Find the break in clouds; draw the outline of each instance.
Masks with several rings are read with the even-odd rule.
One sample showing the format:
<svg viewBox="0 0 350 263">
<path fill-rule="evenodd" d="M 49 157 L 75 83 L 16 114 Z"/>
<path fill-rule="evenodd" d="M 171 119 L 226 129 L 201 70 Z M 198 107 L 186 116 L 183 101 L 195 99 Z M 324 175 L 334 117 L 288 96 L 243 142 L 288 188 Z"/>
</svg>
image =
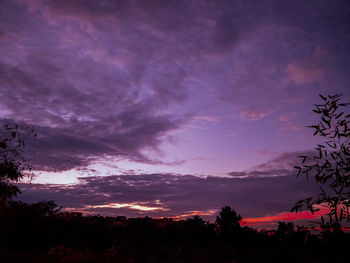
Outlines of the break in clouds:
<svg viewBox="0 0 350 263">
<path fill-rule="evenodd" d="M 275 215 L 281 212 L 289 212 L 296 201 L 314 195 L 318 192 L 318 187 L 312 179 L 308 181 L 302 176 L 296 179 L 296 171 L 289 166 L 297 163 L 296 152 L 281 155 L 248 171 L 229 173 L 229 177 L 215 177 L 211 176 L 201 177 L 190 175 L 166 174 L 130 174 L 107 176 L 80 177 L 78 184 L 69 185 L 39 184 L 21 184 L 22 194 L 19 198 L 32 202 L 43 200 L 55 200 L 67 210 L 80 211 L 86 213 L 109 215 L 113 216 L 122 215 L 129 217 L 149 216 L 154 217 L 188 217 L 197 213 L 207 220 L 214 221 L 219 209 L 228 204 L 233 207 L 244 217 L 260 217 L 268 215 Z"/>
<path fill-rule="evenodd" d="M 33 202 L 44 199 L 49 200 L 55 200 L 67 210 L 72 209 L 80 212 L 115 216 L 122 215 L 129 217 L 151 216 L 156 217 L 190 216 L 197 212 L 208 220 L 214 221 L 217 214 L 221 207 L 229 204 L 244 217 L 259 217 L 266 216 L 267 210 L 269 215 L 274 215 L 283 211 L 290 211 L 295 202 L 317 192 L 316 186 L 306 182 L 304 178 L 296 179 L 294 175 L 263 178 L 254 177 L 245 179 L 212 177 L 202 178 L 190 175 L 158 174 L 134 175 L 126 175 L 99 177 L 83 177 L 79 179 L 79 184 L 67 186 L 53 185 L 45 185 L 25 184 L 20 186 L 23 191 L 21 199 Z"/>
</svg>

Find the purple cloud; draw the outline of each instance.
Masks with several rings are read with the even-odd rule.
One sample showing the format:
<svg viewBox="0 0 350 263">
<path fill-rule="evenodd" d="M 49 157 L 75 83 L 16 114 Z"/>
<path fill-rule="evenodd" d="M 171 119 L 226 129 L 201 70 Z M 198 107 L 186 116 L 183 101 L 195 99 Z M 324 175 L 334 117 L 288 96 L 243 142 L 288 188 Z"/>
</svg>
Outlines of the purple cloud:
<svg viewBox="0 0 350 263">
<path fill-rule="evenodd" d="M 140 149 L 157 146 L 164 136 L 184 123 L 188 115 L 204 116 L 212 113 L 197 109 L 216 109 L 218 100 L 223 103 L 220 107 L 233 106 L 243 120 L 262 120 L 296 104 L 300 106 L 307 96 L 315 91 L 295 89 L 295 85 L 300 86 L 310 85 L 322 80 L 321 88 L 339 81 L 339 75 L 329 73 L 341 67 L 339 61 L 350 54 L 345 53 L 341 56 L 333 50 L 345 50 L 346 41 L 339 42 L 338 37 L 343 36 L 347 26 L 337 27 L 342 23 L 347 9 L 340 9 L 335 5 L 328 3 L 326 8 L 320 3 L 306 3 L 296 6 L 292 0 L 282 3 L 274 1 L 268 2 L 268 9 L 261 3 L 250 1 L 246 3 L 219 1 L 201 1 L 194 3 L 186 1 L 153 1 L 147 4 L 142 1 L 59 1 L 10 1 L 2 1 L 2 23 L 6 25 L 2 33 L 0 73 L 1 117 L 25 122 L 38 128 L 43 133 L 40 139 L 41 150 L 51 148 L 46 163 L 42 168 L 59 170 L 87 164 L 89 157 L 111 154 L 118 156 L 134 154 L 140 154 Z M 71 159 L 71 165 L 58 165 L 64 159 Z M 198 96 L 204 97 L 209 101 L 198 102 Z M 273 16 L 261 11 L 269 9 Z M 56 152 L 54 148 L 60 149 L 61 156 Z M 263 92 L 265 96 L 253 96 Z"/>
<path fill-rule="evenodd" d="M 34 202 L 42 199 L 55 200 L 68 210 L 77 210 L 86 213 L 99 213 L 113 216 L 124 214 L 129 217 L 144 216 L 159 217 L 163 216 L 176 217 L 183 215 L 191 215 L 199 210 L 207 219 L 214 220 L 216 211 L 225 205 L 229 205 L 233 207 L 246 217 L 262 217 L 279 213 L 289 211 L 296 201 L 314 195 L 318 192 L 318 185 L 311 180 L 307 181 L 304 177 L 296 178 L 297 171 L 292 167 L 300 162 L 297 157 L 302 152 L 290 152 L 280 154 L 271 160 L 246 171 L 229 173 L 230 177 L 221 177 L 167 174 L 129 174 L 106 176 L 79 177 L 79 183 L 72 185 L 34 184 L 20 184 L 23 193 L 20 198 L 26 201 Z"/>
<path fill-rule="evenodd" d="M 212 177 L 202 178 L 190 175 L 182 176 L 171 174 L 154 174 L 136 175 L 130 175 L 95 177 L 86 177 L 80 178 L 80 184 L 70 186 L 50 185 L 26 184 L 20 185 L 23 193 L 20 197 L 22 200 L 34 202 L 43 199 L 56 200 L 59 205 L 88 213 L 91 212 L 114 216 L 123 214 L 129 217 L 148 216 L 154 217 L 167 216 L 174 216 L 189 214 L 194 211 L 216 211 L 225 205 L 230 205 L 246 217 L 260 217 L 277 213 L 283 211 L 289 211 L 296 201 L 317 192 L 317 187 L 300 178 L 296 178 L 292 175 L 269 177 L 257 177 L 241 179 L 237 178 L 222 178 Z M 215 214 L 213 215 L 207 219 L 214 220 Z"/>
</svg>

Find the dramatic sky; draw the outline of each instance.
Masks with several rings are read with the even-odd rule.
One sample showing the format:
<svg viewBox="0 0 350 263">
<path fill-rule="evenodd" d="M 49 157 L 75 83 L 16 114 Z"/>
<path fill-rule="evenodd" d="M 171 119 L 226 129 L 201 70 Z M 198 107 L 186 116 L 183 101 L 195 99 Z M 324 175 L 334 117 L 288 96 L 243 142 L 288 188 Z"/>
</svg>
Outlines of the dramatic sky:
<svg viewBox="0 0 350 263">
<path fill-rule="evenodd" d="M 230 205 L 245 218 L 265 217 L 265 221 L 289 218 L 288 212 L 295 202 L 315 192 L 315 187 L 303 178 L 295 178 L 294 164 L 298 162 L 296 155 L 311 150 L 318 141 L 306 126 L 317 122 L 317 116 L 312 112 L 313 104 L 321 102 L 318 93 L 326 94 L 343 93 L 343 100 L 350 100 L 350 1 L 303 1 L 212 1 L 190 0 L 186 1 L 154 0 L 107 1 L 81 0 L 1 0 L 0 8 L 0 119 L 4 121 L 31 125 L 39 136 L 28 141 L 25 154 L 34 168 L 35 177 L 30 184 L 23 182 L 21 199 L 30 202 L 51 198 L 68 210 L 111 215 L 174 217 L 197 214 L 212 220 L 223 205 Z"/>
</svg>

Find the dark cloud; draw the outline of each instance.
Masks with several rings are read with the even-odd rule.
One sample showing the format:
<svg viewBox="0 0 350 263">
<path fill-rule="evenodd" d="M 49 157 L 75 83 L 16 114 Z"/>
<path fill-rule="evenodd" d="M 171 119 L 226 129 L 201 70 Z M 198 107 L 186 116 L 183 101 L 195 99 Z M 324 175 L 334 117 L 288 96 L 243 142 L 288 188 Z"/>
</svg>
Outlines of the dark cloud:
<svg viewBox="0 0 350 263">
<path fill-rule="evenodd" d="M 56 1 L 47 1 L 48 11 L 57 16 L 62 16 L 65 14 L 81 19 L 97 28 L 101 18 L 107 18 L 116 23 L 120 23 L 132 30 L 141 25 L 148 29 L 150 33 L 165 33 L 167 38 L 180 42 L 174 38 L 184 38 L 193 42 L 188 45 L 182 45 L 184 47 L 199 51 L 210 51 L 221 52 L 239 42 L 249 26 L 249 21 L 246 17 L 241 15 L 248 11 L 255 4 L 245 5 L 238 2 L 222 1 L 200 1 L 193 3 L 186 1 L 156 1 L 146 2 L 145 1 L 105 1 L 104 3 L 93 1 L 64 1 L 58 5 Z"/>
<path fill-rule="evenodd" d="M 188 129 L 179 138 L 192 138 L 189 147 L 205 144 L 209 150 L 205 159 L 226 158 L 231 154 L 222 147 L 231 143 L 219 137 L 226 133 L 227 122 L 222 126 L 225 116 L 209 117 L 229 110 L 229 114 L 251 121 L 257 121 L 275 114 L 294 113 L 297 125 L 302 127 L 307 105 L 313 105 L 314 94 L 334 91 L 348 95 L 350 51 L 349 53 L 350 6 L 348 1 L 263 1 L 165 1 L 122 0 L 118 1 L 70 0 L 5 0 L 0 2 L 0 21 L 2 28 L 0 35 L 0 120 L 30 124 L 37 132 L 38 138 L 28 141 L 26 156 L 38 170 L 61 171 L 76 168 L 88 174 L 90 163 L 105 158 L 130 160 L 155 165 L 182 165 L 184 161 L 164 161 L 145 156 L 145 150 L 157 150 L 163 141 L 169 140 L 173 130 L 185 129 L 184 124 L 195 117 L 213 122 L 220 132 L 203 138 L 201 133 L 188 136 Z M 290 152 L 276 156 L 270 161 L 243 171 L 229 173 L 229 178 L 185 176 L 173 174 L 128 174 L 100 177 L 82 177 L 76 185 L 56 185 L 22 184 L 22 199 L 29 202 L 52 198 L 65 207 L 113 215 L 139 216 L 142 207 L 154 209 L 142 213 L 152 216 L 172 216 L 190 213 L 195 210 L 206 211 L 219 209 L 228 204 L 245 217 L 265 216 L 289 210 L 297 200 L 310 196 L 317 188 L 303 178 L 295 178 L 296 171 L 292 168 L 298 161 L 297 156 L 303 152 Z M 262 141 L 271 136 L 266 142 L 272 150 L 289 145 L 269 130 L 275 124 L 266 121 L 263 127 L 243 127 L 254 132 L 249 139 Z M 220 153 L 211 154 L 212 149 L 220 149 Z M 217 143 L 217 147 L 211 148 L 212 141 Z M 105 207 L 114 203 L 114 208 Z"/>
<path fill-rule="evenodd" d="M 185 101 L 189 92 L 183 82 L 192 73 L 193 63 L 199 63 L 198 52 L 222 52 L 220 46 L 227 48 L 234 45 L 243 35 L 244 30 L 239 29 L 246 24 L 214 3 L 204 1 L 195 5 L 184 1 L 153 1 L 147 4 L 143 1 L 132 3 L 128 1 L 60 1 L 59 5 L 56 1 L 4 1 L 1 16 L 8 29 L 3 32 L 2 57 L 0 68 L 1 117 L 27 123 L 37 129 L 38 139 L 30 143 L 29 154 L 36 168 L 43 170 L 65 170 L 86 165 L 93 159 L 109 155 L 130 158 L 137 156 L 136 160 L 150 162 L 147 157 L 142 156 L 140 150 L 148 147 L 155 148 L 169 132 L 177 128 L 187 118 L 174 113 L 166 113 L 168 106 Z M 203 31 L 206 26 L 209 30 Z"/>
<path fill-rule="evenodd" d="M 70 186 L 25 184 L 21 185 L 22 192 L 21 199 L 32 202 L 44 199 L 52 199 L 67 208 L 81 209 L 87 212 L 99 212 L 103 214 L 114 215 L 124 214 L 130 217 L 134 216 L 147 215 L 155 217 L 160 216 L 173 216 L 191 213 L 191 211 L 201 211 L 218 210 L 225 205 L 229 205 L 234 208 L 245 217 L 257 217 L 275 214 L 284 211 L 289 211 L 296 201 L 309 196 L 317 191 L 317 187 L 300 178 L 291 175 L 283 176 L 239 179 L 240 178 L 224 178 L 212 177 L 202 178 L 190 175 L 182 176 L 171 174 L 154 174 L 136 175 L 128 175 L 97 177 L 81 177 L 79 184 Z M 116 208 L 107 208 L 102 206 L 114 203 L 121 204 L 136 204 L 160 209 L 152 211 L 142 211 L 124 207 Z M 208 218 L 213 220 L 214 216 Z"/>
<path fill-rule="evenodd" d="M 26 154 L 28 159 L 34 164 L 34 168 L 41 170 L 65 170 L 77 167 L 86 166 L 90 161 L 103 156 L 118 156 L 140 162 L 149 163 L 156 163 L 156 160 L 151 160 L 138 152 L 146 147 L 156 147 L 160 142 L 163 135 L 168 131 L 177 128 L 178 122 L 167 116 L 151 116 L 147 113 L 147 109 L 144 110 L 134 107 L 131 112 L 125 111 L 115 117 L 106 119 L 99 121 L 75 121 L 65 127 L 56 127 L 34 126 L 38 136 L 27 143 Z"/>
<path fill-rule="evenodd" d="M 188 27 L 190 13 L 179 11 L 187 9 L 185 4 L 174 2 L 166 5 L 163 1 L 137 5 L 122 1 L 108 1 L 103 3 L 94 1 L 62 1 L 59 5 L 54 1 L 6 1 L 1 4 L 7 12 L 1 14 L 5 24 L 10 25 L 3 35 L 5 45 L 2 45 L 3 57 L 0 66 L 0 88 L 2 117 L 28 123 L 36 128 L 39 136 L 30 154 L 36 166 L 41 169 L 62 170 L 85 165 L 94 157 L 106 155 L 125 156 L 140 156 L 140 150 L 146 147 L 156 147 L 167 132 L 176 129 L 181 122 L 181 116 L 163 113 L 169 104 L 184 101 L 188 95 L 182 82 L 188 73 L 185 66 L 186 61 L 176 61 L 175 56 L 181 57 L 185 51 L 173 44 L 169 45 L 164 32 L 159 35 L 157 31 L 160 26 L 164 30 L 172 29 L 178 31 Z M 180 14 L 169 17 L 166 12 L 171 11 Z M 181 25 L 181 29 L 174 26 Z"/>
<path fill-rule="evenodd" d="M 331 72 L 342 72 L 348 67 L 349 55 L 346 48 L 350 39 L 341 37 L 347 34 L 349 26 L 348 18 L 349 5 L 341 1 L 341 5 L 315 2 L 296 4 L 292 1 L 260 3 L 255 1 L 77 1 L 6 0 L 1 2 L 0 15 L 3 28 L 1 33 L 0 90 L 0 117 L 27 123 L 37 128 L 39 136 L 35 143 L 36 150 L 29 151 L 38 168 L 49 170 L 64 170 L 85 165 L 95 158 L 111 155 L 119 157 L 142 156 L 140 152 L 147 147 L 154 148 L 172 131 L 184 123 L 195 106 L 186 103 L 189 99 L 196 100 L 198 96 L 207 96 L 215 108 L 218 99 L 236 106 L 242 118 L 257 120 L 267 117 L 287 105 L 297 106 L 316 89 L 307 89 L 307 85 L 315 85 L 326 79 L 320 89 L 325 90 L 334 83 L 343 90 L 349 80 Z M 139 162 L 143 159 L 149 161 L 147 157 L 138 158 Z M 208 108 L 205 104 L 197 107 Z M 263 92 L 265 96 L 255 96 Z"/>
<path fill-rule="evenodd" d="M 16 40 L 12 47 L 3 47 L 10 50 L 0 67 L 0 86 L 2 116 L 32 125 L 37 130 L 38 138 L 27 148 L 36 168 L 47 170 L 64 170 L 88 164 L 91 159 L 107 155 L 122 156 L 133 159 L 129 156 L 141 156 L 139 151 L 146 147 L 156 147 L 167 132 L 176 129 L 182 121 L 181 116 L 159 113 L 171 102 L 185 99 L 186 93 L 180 83 L 184 73 L 176 72 L 176 67 L 164 77 L 162 72 L 149 78 L 154 90 L 152 94 L 139 83 L 140 75 L 144 75 L 147 65 L 144 64 L 148 57 L 147 52 L 141 53 L 137 52 L 138 47 L 130 51 L 130 57 L 120 57 L 120 63 L 126 63 L 126 72 L 113 64 L 116 60 L 104 61 L 104 53 L 100 59 L 99 50 L 95 50 L 94 42 L 84 50 L 82 46 L 81 53 L 88 52 L 87 56 L 70 53 L 79 50 L 74 47 L 65 48 L 61 41 L 71 41 L 61 32 L 56 33 L 51 24 L 45 23 L 37 27 L 38 35 L 47 34 L 47 39 L 27 39 L 27 33 L 23 30 L 23 37 L 19 34 L 13 34 Z M 15 12 L 23 11 L 23 6 L 8 3 L 7 8 Z M 27 46 L 23 46 L 21 57 L 12 57 L 23 41 Z M 78 42 L 84 41 L 84 36 L 71 24 L 73 33 L 77 33 Z M 16 24 L 21 24 L 35 14 L 25 13 L 23 20 L 18 19 Z M 51 48 L 49 42 L 56 39 L 62 45 L 55 43 Z M 74 8 L 77 3 L 71 2 Z M 44 17 L 45 8 L 41 12 Z M 105 46 L 100 51 L 105 52 Z"/>
<path fill-rule="evenodd" d="M 299 157 L 304 155 L 313 158 L 311 157 L 318 154 L 311 150 L 310 150 L 308 151 L 301 151 L 281 153 L 276 156 L 270 160 L 259 165 L 257 165 L 247 170 L 243 171 L 239 171 L 229 172 L 228 175 L 234 177 L 239 177 L 243 178 L 250 177 L 275 177 L 296 175 L 298 170 L 295 169 L 294 166 L 300 165 L 302 159 Z"/>
<path fill-rule="evenodd" d="M 226 87 L 218 91 L 221 100 L 234 105 L 239 110 L 241 118 L 249 120 L 258 120 L 275 114 L 287 108 L 293 108 L 297 105 L 301 105 L 313 97 L 316 92 L 328 93 L 333 89 L 346 94 L 348 78 L 345 82 L 338 72 L 343 72 L 344 65 L 343 56 L 350 58 L 350 53 L 348 47 L 350 39 L 343 37 L 349 33 L 350 23 L 347 18 L 350 12 L 350 4 L 345 1 L 338 2 L 339 5 L 329 2 L 323 2 L 311 1 L 298 4 L 294 1 L 266 1 L 259 11 L 253 7 L 247 16 L 254 16 L 253 30 L 248 33 L 249 44 L 245 43 L 241 50 L 230 55 L 231 63 L 226 62 L 226 67 L 221 68 L 218 86 L 223 86 L 226 82 Z M 251 94 L 263 94 L 265 95 L 251 98 Z M 334 89 L 334 83 L 340 84 Z M 291 67 L 296 71 L 290 72 Z M 231 76 L 227 77 L 230 71 Z M 232 84 L 227 86 L 227 82 Z"/>
<path fill-rule="evenodd" d="M 211 215 L 203 216 L 213 221 L 218 210 L 225 205 L 230 205 L 245 217 L 262 217 L 276 214 L 283 211 L 288 212 L 297 201 L 317 194 L 318 186 L 312 180 L 308 181 L 304 177 L 297 178 L 292 166 L 300 162 L 297 156 L 305 154 L 311 156 L 313 152 L 290 152 L 277 154 L 271 160 L 245 171 L 228 173 L 231 177 L 203 177 L 191 175 L 163 174 L 130 174 L 106 176 L 79 177 L 79 184 L 68 185 L 20 184 L 23 193 L 20 198 L 28 202 L 34 202 L 42 199 L 55 200 L 61 205 L 69 209 L 112 215 L 126 215 L 130 217 L 143 216 L 147 215 L 152 217 L 189 215 L 194 211 L 200 211 L 205 215 L 209 210 Z M 142 210 L 142 206 L 153 209 L 149 211 Z"/>
</svg>

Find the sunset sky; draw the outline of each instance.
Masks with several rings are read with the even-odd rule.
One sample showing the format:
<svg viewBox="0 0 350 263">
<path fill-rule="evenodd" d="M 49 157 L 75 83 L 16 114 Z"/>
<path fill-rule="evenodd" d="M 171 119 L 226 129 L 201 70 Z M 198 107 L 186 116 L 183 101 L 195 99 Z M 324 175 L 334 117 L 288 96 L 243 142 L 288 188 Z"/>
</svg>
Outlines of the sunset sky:
<svg viewBox="0 0 350 263">
<path fill-rule="evenodd" d="M 21 184 L 22 194 L 18 197 L 24 201 L 54 200 L 69 211 L 115 215 L 183 218 L 196 214 L 213 221 L 221 206 L 229 205 L 245 218 L 283 218 L 296 201 L 317 192 L 317 187 L 302 178 L 296 178 L 293 166 L 299 162 L 296 156 L 311 150 L 319 140 L 305 126 L 317 123 L 317 115 L 312 112 L 313 104 L 321 102 L 318 93 L 327 94 L 343 93 L 343 101 L 350 101 L 350 2 L 345 0 L 273 1 L 212 1 L 190 0 L 186 1 L 152 0 L 109 1 L 79 0 L 1 0 L 0 8 L 0 117 L 3 121 L 27 124 L 37 130 L 37 139 L 29 138 L 25 151 L 36 175 L 30 184 Z"/>
</svg>

